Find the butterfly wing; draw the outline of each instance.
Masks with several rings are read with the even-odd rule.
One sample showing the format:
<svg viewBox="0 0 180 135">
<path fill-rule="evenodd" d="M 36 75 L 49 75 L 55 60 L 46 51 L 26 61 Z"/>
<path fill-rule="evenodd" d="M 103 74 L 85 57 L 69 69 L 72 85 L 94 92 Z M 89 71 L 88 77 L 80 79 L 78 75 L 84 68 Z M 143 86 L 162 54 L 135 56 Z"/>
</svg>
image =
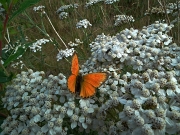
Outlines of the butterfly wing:
<svg viewBox="0 0 180 135">
<path fill-rule="evenodd" d="M 84 83 L 85 82 L 92 84 L 91 85 L 97 88 L 98 87 L 107 79 L 108 75 L 108 74 L 104 72 L 100 72 L 98 73 L 91 73 L 83 76 Z"/>
<path fill-rule="evenodd" d="M 79 73 L 79 67 L 78 58 L 76 54 L 76 52 L 73 56 L 72 61 L 71 70 L 72 74 L 76 75 L 76 77 Z"/>
<path fill-rule="evenodd" d="M 106 73 L 100 72 L 102 73 L 91 73 L 83 76 L 83 78 L 81 84 L 80 96 L 84 98 L 86 98 L 94 95 L 96 91 L 96 88 L 100 86 L 103 82 L 105 82 L 108 76 L 108 74 Z"/>
<path fill-rule="evenodd" d="M 76 81 L 77 77 L 79 73 L 79 67 L 78 58 L 76 54 L 74 54 L 72 60 L 71 70 L 72 74 L 68 79 L 68 88 L 71 92 L 75 93 Z"/>
<path fill-rule="evenodd" d="M 76 80 L 76 76 L 72 74 L 68 79 L 68 88 L 71 92 L 75 93 Z"/>
<path fill-rule="evenodd" d="M 80 93 L 80 97 L 85 98 L 89 97 L 94 95 L 96 91 L 96 87 L 95 87 L 92 85 L 86 82 L 82 82 L 81 87 Z"/>
</svg>

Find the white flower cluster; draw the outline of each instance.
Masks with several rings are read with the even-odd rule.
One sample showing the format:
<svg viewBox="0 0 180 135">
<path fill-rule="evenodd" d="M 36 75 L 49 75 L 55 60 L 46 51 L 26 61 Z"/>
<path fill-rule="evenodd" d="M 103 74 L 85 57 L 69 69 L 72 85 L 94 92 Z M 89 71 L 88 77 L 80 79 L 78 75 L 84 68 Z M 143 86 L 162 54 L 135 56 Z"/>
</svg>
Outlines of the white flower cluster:
<svg viewBox="0 0 180 135">
<path fill-rule="evenodd" d="M 21 61 L 11 64 L 11 67 L 16 68 L 17 68 L 19 65 L 21 70 L 25 65 L 23 62 L 24 61 L 19 60 Z"/>
<path fill-rule="evenodd" d="M 71 47 L 79 46 L 78 45 L 78 44 L 71 41 L 67 44 Z"/>
<path fill-rule="evenodd" d="M 10 115 L 6 119 L 1 126 L 3 130 L 1 135 L 8 134 L 38 134 L 61 135 L 69 134 L 75 131 L 88 133 L 94 131 L 99 135 L 111 134 L 130 135 L 155 135 L 176 134 L 180 134 L 180 108 L 179 104 L 180 92 L 180 48 L 174 43 L 172 43 L 172 38 L 166 34 L 172 27 L 164 23 L 155 22 L 154 24 L 145 27 L 141 30 L 131 29 L 126 29 L 114 36 L 99 35 L 91 45 L 92 56 L 81 67 L 80 73 L 84 74 L 92 72 L 100 72 L 104 71 L 109 73 L 109 77 L 103 85 L 97 89 L 95 96 L 86 99 L 78 98 L 80 96 L 70 93 L 67 87 L 67 78 L 61 73 L 57 76 L 50 75 L 47 79 L 43 72 L 34 72 L 30 70 L 27 72 L 23 72 L 14 79 L 12 84 L 8 86 L 5 96 L 2 100 L 5 107 L 10 111 Z"/>
<path fill-rule="evenodd" d="M 24 134 L 33 134 L 31 135 L 40 134 L 50 134 L 54 135 L 56 134 L 63 135 L 67 132 L 66 127 L 62 127 L 63 119 L 65 116 L 66 111 L 66 107 L 60 105 L 60 103 L 63 104 L 64 99 L 71 100 L 71 94 L 67 91 L 66 84 L 66 79 L 64 75 L 60 74 L 57 76 L 49 75 L 48 79 L 43 79 L 45 75 L 44 72 L 33 72 L 32 70 L 28 70 L 28 72 L 23 72 L 17 75 L 16 79 L 13 80 L 13 84 L 7 87 L 6 97 L 2 99 L 4 103 L 4 107 L 6 107 L 10 112 L 11 116 L 8 116 L 7 118 L 1 126 L 4 131 L 0 135 L 7 134 L 11 135 Z M 59 104 L 51 104 L 57 102 L 59 103 Z M 59 95 L 61 95 L 59 99 Z"/>
<path fill-rule="evenodd" d="M 111 37 L 112 36 L 106 36 L 103 34 L 96 37 L 95 41 L 90 44 L 92 55 L 97 58 L 98 61 L 102 62 L 106 61 L 110 61 L 115 62 L 111 60 L 113 60 L 116 58 L 120 59 L 121 62 L 124 62 L 125 59 L 128 59 L 128 62 L 132 62 L 131 63 L 134 68 L 135 69 L 139 68 L 139 70 L 143 70 L 149 67 L 152 63 L 148 63 L 149 61 L 153 61 L 153 63 L 158 63 L 161 57 L 156 55 L 161 52 L 163 48 L 167 50 L 169 49 L 168 46 L 172 41 L 172 37 L 169 37 L 166 33 L 174 26 L 168 26 L 168 25 L 164 23 L 159 23 L 158 21 L 153 24 L 143 28 L 141 31 L 131 28 L 130 30 L 126 29 L 122 31 L 115 36 Z M 172 46 L 176 46 L 178 45 L 172 44 Z M 168 57 L 165 58 L 168 59 Z"/>
<path fill-rule="evenodd" d="M 72 56 L 74 52 L 74 48 L 69 49 L 61 50 L 60 50 L 56 57 L 58 62 L 60 60 L 63 59 L 61 58 Z"/>
<path fill-rule="evenodd" d="M 112 4 L 119 1 L 120 0 L 105 0 L 105 2 L 104 0 L 105 4 Z"/>
<path fill-rule="evenodd" d="M 163 8 L 164 7 L 158 6 L 160 7 L 153 7 L 150 9 L 146 11 L 145 15 L 152 14 L 164 14 L 165 12 Z"/>
<path fill-rule="evenodd" d="M 177 23 L 178 26 L 179 20 L 179 11 L 178 11 L 180 8 L 180 1 L 175 2 L 177 3 L 170 3 L 166 6 L 168 11 L 166 12 L 168 13 L 172 13 L 172 15 L 174 19 L 175 20 L 173 20 L 169 23 L 173 24 Z"/>
<path fill-rule="evenodd" d="M 116 115 L 117 119 L 113 121 L 112 128 L 114 129 L 111 133 L 118 134 L 141 134 L 153 135 L 176 134 L 180 133 L 179 123 L 176 121 L 180 119 L 175 116 L 176 115 L 180 116 L 179 98 L 180 94 L 180 48 L 174 43 L 172 43 L 172 37 L 169 37 L 166 33 L 173 27 L 163 23 L 159 23 L 158 21 L 153 24 L 143 28 L 141 31 L 132 29 L 126 29 L 122 31 L 115 36 L 106 36 L 103 34 L 98 36 L 92 44 L 90 44 L 92 56 L 82 67 L 82 71 L 89 71 L 96 72 L 101 62 L 103 64 L 101 69 L 110 72 L 111 76 L 108 81 L 105 87 L 100 89 L 100 92 L 109 93 L 110 99 L 117 98 L 124 110 L 118 109 L 119 107 L 114 107 L 117 113 Z M 107 108 L 104 109 L 105 119 L 108 117 L 108 114 L 111 109 Z M 110 129 L 110 125 L 105 124 L 106 134 L 110 134 Z M 128 73 L 135 71 L 137 73 Z M 121 77 L 119 73 L 119 72 L 121 72 Z M 113 118 L 111 115 L 111 121 Z"/>
<path fill-rule="evenodd" d="M 124 23 L 133 22 L 135 21 L 133 17 L 132 16 L 122 15 L 117 15 L 113 17 L 117 19 L 115 19 L 115 24 L 113 25 L 117 26 Z"/>
<path fill-rule="evenodd" d="M 90 1 L 86 2 L 85 6 L 86 8 L 100 2 L 105 1 L 103 0 L 88 0 Z"/>
<path fill-rule="evenodd" d="M 147 10 L 145 14 L 145 15 L 150 14 L 163 14 L 168 13 L 166 14 L 171 14 L 176 11 L 178 11 L 176 10 L 180 8 L 180 1 L 175 2 L 177 3 L 168 3 L 165 8 L 166 10 L 166 12 L 165 12 L 163 7 L 161 6 L 156 7 L 152 7 L 152 9 Z"/>
<path fill-rule="evenodd" d="M 11 43 L 5 45 L 2 49 L 7 55 L 11 55 L 10 54 L 12 55 L 19 54 L 22 48 L 25 52 L 27 48 L 26 46 L 27 45 L 23 43 L 22 45 L 21 41 L 17 40 L 16 42 L 11 44 Z M 16 59 L 20 59 L 22 56 L 23 55 L 19 55 Z"/>
<path fill-rule="evenodd" d="M 173 13 L 173 12 L 178 10 L 180 7 L 180 1 L 175 2 L 177 3 L 169 3 L 166 5 L 167 13 Z"/>
<path fill-rule="evenodd" d="M 127 48 L 126 44 L 122 42 L 123 43 L 119 42 L 119 41 L 117 37 L 116 36 L 110 37 L 112 36 L 107 36 L 103 34 L 102 35 L 98 35 L 96 39 L 95 38 L 95 42 L 92 42 L 90 45 L 92 53 L 93 56 L 96 57 L 99 62 L 102 62 L 109 61 L 109 62 L 116 58 L 120 59 L 122 63 L 127 56 L 129 51 Z"/>
<path fill-rule="evenodd" d="M 56 12 L 58 15 L 59 13 L 59 18 L 62 19 L 63 19 L 67 18 L 68 14 L 69 13 L 64 11 L 70 8 L 78 8 L 79 5 L 76 3 L 74 4 L 64 5 L 59 8 Z"/>
<path fill-rule="evenodd" d="M 75 43 L 71 41 L 67 44 L 71 47 L 78 46 L 78 45 L 83 43 L 84 42 L 80 41 L 81 40 L 76 38 L 75 41 Z"/>
<path fill-rule="evenodd" d="M 45 8 L 45 6 L 41 6 L 43 5 L 36 7 L 35 7 L 32 9 L 36 12 L 39 11 L 43 11 Z"/>
<path fill-rule="evenodd" d="M 120 0 L 88 0 L 90 1 L 86 2 L 85 6 L 86 8 L 100 2 L 104 2 L 106 4 L 112 4 Z"/>
<path fill-rule="evenodd" d="M 30 46 L 28 47 L 34 52 L 41 51 L 42 45 L 43 44 L 45 44 L 50 41 L 47 39 L 40 39 L 38 40 Z"/>
<path fill-rule="evenodd" d="M 88 26 L 92 26 L 92 24 L 86 19 L 82 19 L 84 20 L 80 20 L 76 25 L 76 28 L 83 28 L 81 27 L 87 28 Z"/>
<path fill-rule="evenodd" d="M 64 19 L 68 17 L 68 13 L 66 12 L 61 12 L 60 14 L 59 12 L 59 17 L 60 19 Z"/>
<path fill-rule="evenodd" d="M 79 5 L 76 3 L 74 4 L 64 5 L 59 8 L 56 12 L 59 14 L 59 13 L 64 11 L 70 8 L 78 8 Z"/>
<path fill-rule="evenodd" d="M 0 5 L 0 15 L 4 15 L 4 13 L 5 9 L 3 8 L 1 2 Z"/>
</svg>

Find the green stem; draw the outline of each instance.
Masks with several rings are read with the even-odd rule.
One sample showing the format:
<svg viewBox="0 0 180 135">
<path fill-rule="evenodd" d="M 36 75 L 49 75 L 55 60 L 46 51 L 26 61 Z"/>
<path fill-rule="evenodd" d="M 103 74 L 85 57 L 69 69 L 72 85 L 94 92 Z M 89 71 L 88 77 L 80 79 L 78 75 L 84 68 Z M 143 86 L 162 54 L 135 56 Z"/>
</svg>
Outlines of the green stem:
<svg viewBox="0 0 180 135">
<path fill-rule="evenodd" d="M 48 37 L 50 36 L 37 25 L 36 26 L 36 22 L 35 24 L 34 21 L 30 18 L 26 12 L 25 13 L 26 16 L 32 24 L 35 25 L 36 29 L 37 27 L 38 29 L 39 30 L 45 35 Z"/>
</svg>

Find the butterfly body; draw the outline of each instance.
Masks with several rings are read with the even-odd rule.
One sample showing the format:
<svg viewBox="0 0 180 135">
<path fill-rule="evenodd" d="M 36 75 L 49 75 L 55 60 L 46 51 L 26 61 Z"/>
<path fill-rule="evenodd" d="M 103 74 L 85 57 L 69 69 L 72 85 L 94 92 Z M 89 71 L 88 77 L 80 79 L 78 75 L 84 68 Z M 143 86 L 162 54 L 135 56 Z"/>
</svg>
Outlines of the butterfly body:
<svg viewBox="0 0 180 135">
<path fill-rule="evenodd" d="M 79 74 L 76 78 L 75 92 L 76 93 L 80 94 L 78 93 L 80 93 L 81 83 L 83 80 L 83 78 L 81 74 Z"/>
<path fill-rule="evenodd" d="M 71 70 L 72 73 L 68 79 L 68 89 L 73 93 L 77 93 L 81 96 L 79 97 L 86 98 L 92 96 L 96 93 L 96 88 L 98 88 L 107 78 L 108 74 L 104 72 L 91 73 L 84 75 L 79 74 L 79 69 L 78 58 L 76 54 L 75 54 L 72 59 L 72 63 Z"/>
</svg>

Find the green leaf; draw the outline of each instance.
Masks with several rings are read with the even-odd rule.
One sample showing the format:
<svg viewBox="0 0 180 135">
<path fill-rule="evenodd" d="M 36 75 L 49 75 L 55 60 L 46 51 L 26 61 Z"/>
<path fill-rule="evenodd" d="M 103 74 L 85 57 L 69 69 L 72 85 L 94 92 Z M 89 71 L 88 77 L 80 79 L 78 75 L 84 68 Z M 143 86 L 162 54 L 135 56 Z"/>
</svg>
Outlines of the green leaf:
<svg viewBox="0 0 180 135">
<path fill-rule="evenodd" d="M 6 74 L 2 71 L 0 71 L 0 83 L 3 83 L 8 82 L 12 80 L 13 75 L 12 72 L 10 76 L 6 76 Z"/>
<path fill-rule="evenodd" d="M 3 51 L 2 56 L 3 60 L 5 60 L 3 65 L 4 67 L 8 66 L 11 62 L 15 60 L 20 56 L 24 54 L 27 48 L 31 45 L 32 45 L 32 41 L 31 43 L 29 43 L 23 46 L 18 47 L 17 51 L 16 52 L 16 53 L 10 55 L 6 54 L 5 55 Z"/>
<path fill-rule="evenodd" d="M 3 64 L 5 67 L 9 65 L 10 63 L 11 62 L 17 59 L 19 56 L 24 54 L 25 50 L 24 48 L 20 47 L 19 47 L 15 54 L 12 55 L 4 61 L 4 64 Z"/>
<path fill-rule="evenodd" d="M 1 56 L 3 61 L 6 61 L 4 60 L 8 59 L 9 55 L 10 57 L 10 52 L 6 52 L 5 48 L 4 50 L 2 50 L 1 54 L 2 52 Z"/>
<path fill-rule="evenodd" d="M 27 8 L 39 2 L 40 1 L 42 0 L 24 0 L 19 7 L 19 8 L 16 12 L 15 11 L 9 19 L 9 22 L 12 21 L 13 18 L 18 15 L 25 11 Z"/>
</svg>

